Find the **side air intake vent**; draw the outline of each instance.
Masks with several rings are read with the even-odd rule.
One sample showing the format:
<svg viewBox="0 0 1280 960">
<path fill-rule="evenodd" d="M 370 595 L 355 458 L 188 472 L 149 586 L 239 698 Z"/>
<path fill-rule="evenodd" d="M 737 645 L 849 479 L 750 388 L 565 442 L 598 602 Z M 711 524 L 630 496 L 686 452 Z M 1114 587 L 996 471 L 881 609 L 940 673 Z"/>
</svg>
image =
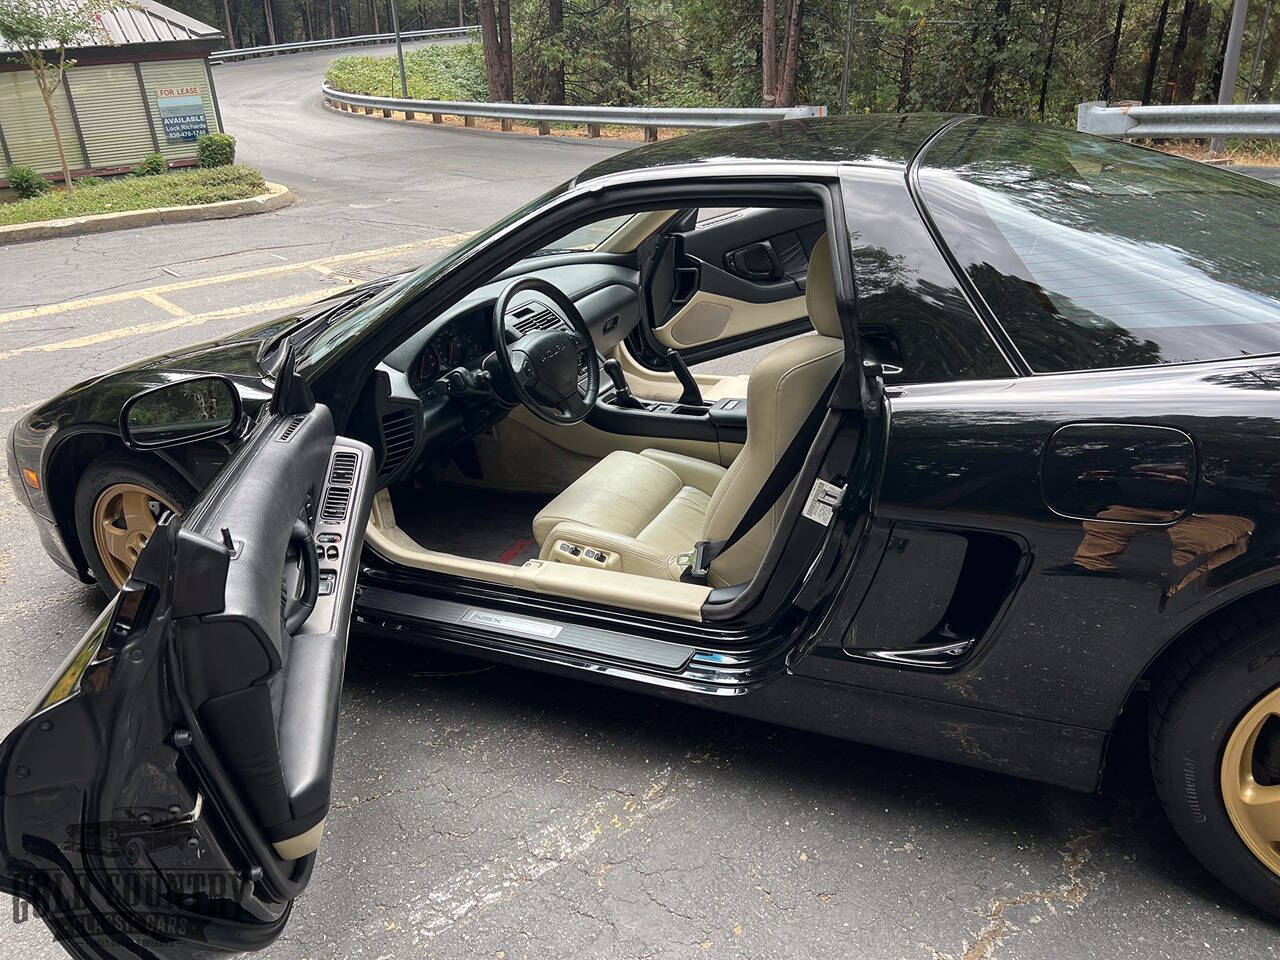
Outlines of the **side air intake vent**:
<svg viewBox="0 0 1280 960">
<path fill-rule="evenodd" d="M 385 454 L 380 473 L 386 475 L 392 473 L 403 464 L 413 449 L 415 438 L 415 415 L 412 410 L 400 409 L 385 414 L 382 419 L 382 428 L 385 450 Z"/>
<path fill-rule="evenodd" d="M 277 438 L 277 442 L 289 442 L 305 420 L 305 415 L 298 415 L 291 419 Z"/>
<path fill-rule="evenodd" d="M 514 323 L 515 329 L 523 336 L 533 332 L 554 329 L 561 326 L 561 319 L 550 310 L 544 310 L 529 317 L 518 320 Z"/>
<path fill-rule="evenodd" d="M 354 453 L 340 452 L 335 455 L 319 516 L 323 522 L 338 523 L 346 519 L 356 475 L 358 459 Z"/>
</svg>

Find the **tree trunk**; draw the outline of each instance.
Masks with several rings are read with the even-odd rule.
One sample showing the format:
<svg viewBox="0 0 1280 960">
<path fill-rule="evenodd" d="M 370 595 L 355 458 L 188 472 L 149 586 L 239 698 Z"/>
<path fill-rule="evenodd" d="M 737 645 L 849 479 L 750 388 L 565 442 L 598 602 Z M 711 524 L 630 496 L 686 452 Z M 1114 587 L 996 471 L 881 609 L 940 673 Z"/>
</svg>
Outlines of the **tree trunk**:
<svg viewBox="0 0 1280 960">
<path fill-rule="evenodd" d="M 1161 48 L 1165 31 L 1170 0 L 1162 0 L 1156 27 L 1153 33 L 1148 53 L 1148 62 L 1142 97 L 1142 103 L 1151 103 L 1156 72 Z"/>
<path fill-rule="evenodd" d="M 1105 102 L 1111 100 L 1115 91 L 1115 72 L 1122 32 L 1125 9 L 1125 0 L 1121 0 L 1118 10 L 1113 36 L 1106 60 L 1103 77 L 1100 86 L 1099 99 Z"/>
<path fill-rule="evenodd" d="M 1162 100 L 1167 105 L 1173 102 L 1176 95 L 1178 84 L 1178 78 L 1188 41 L 1189 26 L 1194 16 L 1198 0 L 1185 0 L 1179 26 L 1179 32 L 1172 51 Z"/>
<path fill-rule="evenodd" d="M 784 36 L 783 58 L 774 105 L 780 107 L 789 107 L 795 104 L 798 65 L 804 10 L 804 0 L 789 0 L 787 24 Z"/>
<path fill-rule="evenodd" d="M 263 0 L 264 17 L 266 26 L 269 45 L 275 46 L 277 42 L 272 13 L 270 0 Z"/>
<path fill-rule="evenodd" d="M 498 0 L 497 10 L 504 99 L 514 103 L 513 60 L 510 0 Z"/>
<path fill-rule="evenodd" d="M 478 0 L 477 11 L 481 29 L 482 45 L 490 100 L 496 102 L 505 100 L 504 91 L 504 74 L 501 43 L 499 35 L 494 0 Z"/>
<path fill-rule="evenodd" d="M 557 59 L 551 70 L 549 79 L 548 99 L 551 104 L 563 104 L 565 100 L 565 65 L 563 59 Z M 562 39 L 564 16 L 564 5 L 563 0 L 549 0 L 549 28 L 551 36 L 557 47 L 562 47 Z"/>
<path fill-rule="evenodd" d="M 1009 37 L 1009 19 L 1011 8 L 1011 0 L 997 0 L 994 11 L 995 19 L 993 34 L 994 53 L 989 60 L 984 82 L 980 111 L 984 115 L 993 116 L 997 110 L 996 91 L 1002 67 L 1001 59 Z"/>
<path fill-rule="evenodd" d="M 627 89 L 627 105 L 634 105 L 635 101 L 634 91 L 636 86 L 635 79 L 635 58 L 633 24 L 631 6 L 629 0 L 624 5 L 624 26 L 623 30 L 624 42 L 624 78 Z"/>
<path fill-rule="evenodd" d="M 1189 26 L 1189 35 L 1187 48 L 1179 74 L 1175 94 L 1176 102 L 1189 103 L 1193 101 L 1196 88 L 1205 60 L 1205 50 L 1212 9 L 1208 3 L 1198 3 Z"/>
<path fill-rule="evenodd" d="M 896 110 L 900 113 L 905 112 L 908 108 L 911 83 L 912 69 L 916 53 L 918 29 L 918 22 L 914 22 L 908 27 L 903 40 L 903 53 L 901 61 L 898 82 L 898 92 Z"/>
<path fill-rule="evenodd" d="M 1267 36 L 1266 48 L 1270 51 L 1265 54 L 1265 58 L 1259 81 L 1255 89 L 1255 101 L 1260 102 L 1270 102 L 1278 66 L 1280 66 L 1280 13 L 1273 14 Z"/>
<path fill-rule="evenodd" d="M 233 49 L 236 45 L 233 32 L 232 23 L 229 5 L 229 0 L 223 0 L 222 4 L 224 16 L 225 31 L 227 47 Z"/>
<path fill-rule="evenodd" d="M 372 32 L 375 34 L 381 33 L 378 9 L 378 0 L 370 0 L 370 9 L 372 17 Z"/>
<path fill-rule="evenodd" d="M 772 107 L 777 91 L 777 19 L 776 0 L 763 0 L 762 15 L 762 35 L 761 56 L 762 78 L 762 100 L 765 107 Z"/>
<path fill-rule="evenodd" d="M 1232 10 L 1229 6 L 1225 12 L 1210 80 L 1202 99 L 1204 103 L 1216 103 L 1219 89 L 1221 85 L 1229 35 L 1229 31 L 1232 14 Z"/>
<path fill-rule="evenodd" d="M 68 191 L 74 191 L 75 188 L 66 156 L 65 149 L 56 118 L 55 110 L 52 101 L 52 96 L 56 92 L 57 84 L 50 90 L 46 90 L 44 80 L 38 80 L 42 95 L 48 114 L 49 121 L 53 132 L 56 146 L 58 153 L 65 186 Z"/>
<path fill-rule="evenodd" d="M 1038 105 L 1038 112 L 1042 121 L 1045 116 L 1047 95 L 1058 38 L 1063 9 L 1064 0 L 1058 0 L 1055 12 L 1051 34 L 1041 78 Z"/>
</svg>

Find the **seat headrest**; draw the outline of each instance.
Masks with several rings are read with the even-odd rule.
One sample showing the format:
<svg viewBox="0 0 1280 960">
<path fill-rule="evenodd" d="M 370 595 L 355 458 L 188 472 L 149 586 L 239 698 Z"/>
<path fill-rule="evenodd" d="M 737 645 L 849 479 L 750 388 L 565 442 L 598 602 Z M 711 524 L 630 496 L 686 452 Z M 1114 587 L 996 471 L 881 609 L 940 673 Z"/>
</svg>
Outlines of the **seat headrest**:
<svg viewBox="0 0 1280 960">
<path fill-rule="evenodd" d="M 815 244 L 809 259 L 806 283 L 806 307 L 809 319 L 817 332 L 825 337 L 842 338 L 842 330 L 835 299 L 834 282 L 828 236 L 824 234 Z"/>
</svg>

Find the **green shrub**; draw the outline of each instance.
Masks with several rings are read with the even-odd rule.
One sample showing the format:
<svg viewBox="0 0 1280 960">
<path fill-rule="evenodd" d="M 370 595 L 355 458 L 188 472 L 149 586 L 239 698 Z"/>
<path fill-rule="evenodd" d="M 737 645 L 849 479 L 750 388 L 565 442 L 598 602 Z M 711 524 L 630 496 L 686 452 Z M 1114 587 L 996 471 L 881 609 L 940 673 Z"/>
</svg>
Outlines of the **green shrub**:
<svg viewBox="0 0 1280 960">
<path fill-rule="evenodd" d="M 52 183 L 39 174 L 36 170 L 26 165 L 14 164 L 7 169 L 7 177 L 10 187 L 19 199 L 30 199 L 43 195 L 52 189 Z"/>
<path fill-rule="evenodd" d="M 234 164 L 235 159 L 235 149 L 236 141 L 234 137 L 224 133 L 214 133 L 200 136 L 197 140 L 197 151 L 198 167 L 210 168 Z"/>
<path fill-rule="evenodd" d="M 176 170 L 164 176 L 126 177 L 114 178 L 90 189 L 71 191 L 55 191 L 30 199 L 0 205 L 0 225 L 33 222 L 77 216 L 161 207 L 196 205 L 260 196 L 267 188 L 259 170 L 241 165 L 230 165 L 208 169 Z"/>
<path fill-rule="evenodd" d="M 74 179 L 74 185 L 78 188 L 84 188 L 98 186 L 106 182 L 97 176 L 87 175 Z"/>
<path fill-rule="evenodd" d="M 138 166 L 134 168 L 133 173 L 134 177 L 143 177 L 157 175 L 166 173 L 168 168 L 165 158 L 159 153 L 151 153 L 144 158 Z"/>
<path fill-rule="evenodd" d="M 488 91 L 481 44 L 476 41 L 462 44 L 434 45 L 405 53 L 405 76 L 409 97 L 415 99 L 469 101 L 487 101 Z M 335 89 L 376 96 L 401 96 L 397 57 L 377 57 L 355 55 L 336 58 L 326 72 L 326 82 Z"/>
</svg>

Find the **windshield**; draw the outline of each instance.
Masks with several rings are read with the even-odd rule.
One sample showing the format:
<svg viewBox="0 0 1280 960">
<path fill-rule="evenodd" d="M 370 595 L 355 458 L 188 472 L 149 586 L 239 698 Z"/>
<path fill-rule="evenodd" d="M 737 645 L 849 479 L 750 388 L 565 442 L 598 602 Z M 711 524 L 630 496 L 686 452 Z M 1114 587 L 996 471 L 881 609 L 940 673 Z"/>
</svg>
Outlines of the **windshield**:
<svg viewBox="0 0 1280 960">
<path fill-rule="evenodd" d="M 435 278 L 496 236 L 564 193 L 567 185 L 562 184 L 524 205 L 416 271 L 399 283 L 394 284 L 360 307 L 338 318 L 311 343 L 299 366 L 311 371 L 324 369 L 330 359 L 341 354 L 351 342 L 367 330 L 415 299 Z"/>
<path fill-rule="evenodd" d="M 591 252 L 595 250 L 610 237 L 614 235 L 622 225 L 631 219 L 633 215 L 619 215 L 593 222 L 570 232 L 563 237 L 540 249 L 534 256 L 542 256 L 551 254 L 577 252 Z"/>
<path fill-rule="evenodd" d="M 1280 352 L 1280 245 L 1272 241 L 1280 232 L 1280 188 L 1240 175 L 1126 144 L 1036 127 L 968 120 L 947 130 L 925 153 L 920 176 L 921 191 L 944 239 L 1033 371 L 1050 372 L 1220 359 Z"/>
</svg>

